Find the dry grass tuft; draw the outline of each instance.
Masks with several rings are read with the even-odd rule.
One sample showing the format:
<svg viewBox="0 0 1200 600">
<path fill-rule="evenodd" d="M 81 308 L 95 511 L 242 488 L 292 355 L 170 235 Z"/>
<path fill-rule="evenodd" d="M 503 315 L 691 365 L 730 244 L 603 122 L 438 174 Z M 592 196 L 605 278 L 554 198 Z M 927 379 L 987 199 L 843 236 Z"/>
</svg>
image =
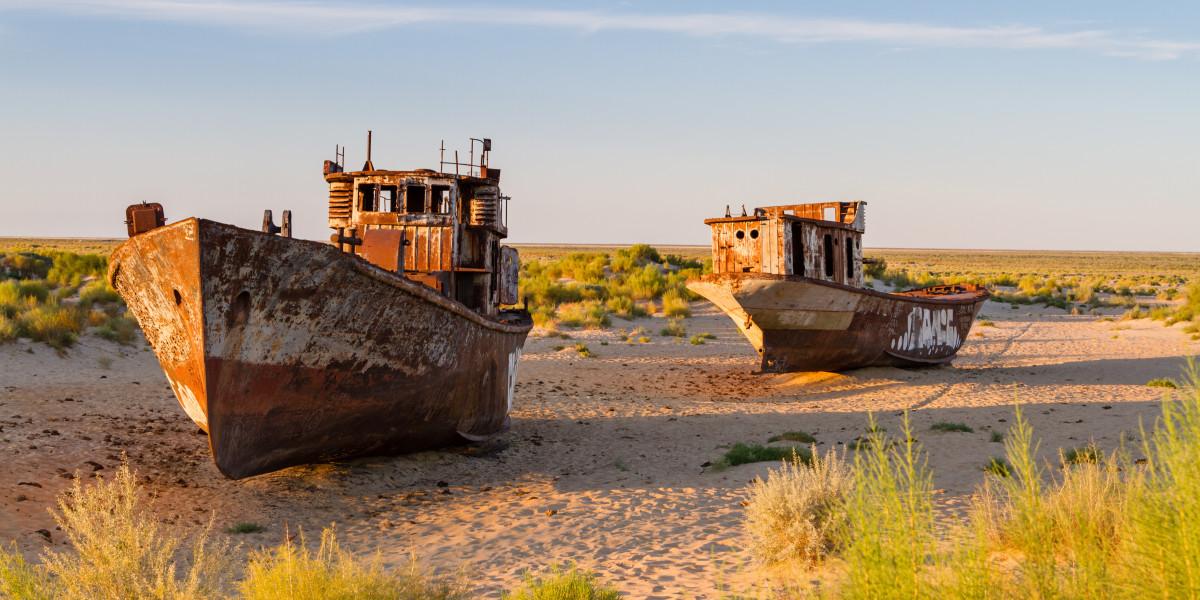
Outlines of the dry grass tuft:
<svg viewBox="0 0 1200 600">
<path fill-rule="evenodd" d="M 364 561 L 340 547 L 333 528 L 322 531 L 319 548 L 314 552 L 306 549 L 302 534 L 298 545 L 287 539 L 278 547 L 255 554 L 247 567 L 246 577 L 239 585 L 241 597 L 247 600 L 456 600 L 467 598 L 463 581 L 435 578 L 425 573 L 413 559 L 405 568 L 399 571 L 385 569 L 378 554 Z"/>
<path fill-rule="evenodd" d="M 752 540 L 751 551 L 759 561 L 769 563 L 796 560 L 811 564 L 819 562 L 835 549 L 839 533 L 844 529 L 846 522 L 845 502 L 851 486 L 850 469 L 838 454 L 832 451 L 822 457 L 814 448 L 811 460 L 806 462 L 796 455 L 784 461 L 779 469 L 772 469 L 765 480 L 757 479 L 750 485 L 746 516 L 747 529 Z"/>
<path fill-rule="evenodd" d="M 163 529 L 145 508 L 145 497 L 136 484 L 134 472 L 124 463 L 111 478 L 85 487 L 78 478 L 69 492 L 61 496 L 54 517 L 72 549 L 65 551 L 46 549 L 39 566 L 29 565 L 14 553 L 0 552 L 0 589 L 7 598 L 84 598 L 95 599 L 142 598 L 167 600 L 220 597 L 232 573 L 226 545 L 209 543 L 206 530 L 199 534 L 187 552 L 181 552 L 178 537 Z"/>
</svg>

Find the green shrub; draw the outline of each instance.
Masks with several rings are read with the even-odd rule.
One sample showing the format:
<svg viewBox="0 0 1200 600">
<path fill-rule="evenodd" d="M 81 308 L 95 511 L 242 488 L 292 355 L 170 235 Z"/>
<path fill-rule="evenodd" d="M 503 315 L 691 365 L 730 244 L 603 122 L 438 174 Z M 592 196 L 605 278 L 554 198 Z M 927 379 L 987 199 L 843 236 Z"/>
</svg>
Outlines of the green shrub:
<svg viewBox="0 0 1200 600">
<path fill-rule="evenodd" d="M 121 303 L 121 298 L 104 280 L 97 280 L 84 285 L 79 291 L 79 298 L 82 305 L 89 306 L 98 303 Z"/>
<path fill-rule="evenodd" d="M 138 325 L 134 320 L 121 316 L 118 316 L 109 318 L 96 329 L 95 333 L 102 338 L 124 345 L 132 344 L 137 338 Z"/>
<path fill-rule="evenodd" d="M 502 596 L 503 600 L 617 600 L 622 597 L 615 589 L 598 582 L 594 574 L 573 567 L 566 569 L 557 566 L 552 568 L 549 574 L 536 578 L 527 572 L 524 584 Z"/>
<path fill-rule="evenodd" d="M 633 299 L 627 296 L 616 296 L 608 299 L 605 305 L 606 309 L 613 314 L 624 319 L 630 320 L 647 316 L 644 306 L 635 303 Z"/>
<path fill-rule="evenodd" d="M 1061 460 L 1064 465 L 1073 465 L 1085 463 L 1096 464 L 1101 462 L 1103 455 L 1102 451 L 1094 444 L 1089 444 L 1085 446 L 1077 448 L 1072 448 L 1062 453 Z"/>
<path fill-rule="evenodd" d="M 743 464 L 768 461 L 778 461 L 794 457 L 797 460 L 807 463 L 812 460 L 812 453 L 808 448 L 798 447 L 778 447 L 755 444 L 736 443 L 726 452 L 716 466 L 721 467 L 734 466 Z"/>
<path fill-rule="evenodd" d="M 19 335 L 19 328 L 17 323 L 2 313 L 0 313 L 0 342 L 10 341 L 17 338 Z"/>
<path fill-rule="evenodd" d="M 975 432 L 973 428 L 963 423 L 951 422 L 946 422 L 937 422 L 931 425 L 930 429 L 935 431 L 950 432 L 961 432 L 970 433 Z"/>
<path fill-rule="evenodd" d="M 1156 378 L 1149 380 L 1146 384 L 1146 386 L 1153 387 L 1157 387 L 1175 389 L 1179 387 L 1175 380 L 1168 378 Z"/>
<path fill-rule="evenodd" d="M 983 468 L 984 471 L 995 476 L 1004 478 L 1010 476 L 1012 472 L 1012 467 L 1004 457 L 991 457 Z"/>
<path fill-rule="evenodd" d="M 819 562 L 835 549 L 846 526 L 845 502 L 852 483 L 849 468 L 836 453 L 831 451 L 824 458 L 813 452 L 811 460 L 806 461 L 795 455 L 784 461 L 779 469 L 772 469 L 765 481 L 758 477 L 750 484 L 746 512 L 746 525 L 752 541 L 751 550 L 757 559 L 766 564 L 796 559 L 810 564 Z"/>
<path fill-rule="evenodd" d="M 80 319 L 76 310 L 59 306 L 41 305 L 27 311 L 19 316 L 19 330 L 22 336 L 46 343 L 52 347 L 60 350 L 71 346 L 76 340 L 81 328 Z"/>
<path fill-rule="evenodd" d="M 243 522 L 239 522 L 227 528 L 226 532 L 230 534 L 248 534 L 262 532 L 265 528 L 257 523 Z"/>
<path fill-rule="evenodd" d="M 559 307 L 557 318 L 558 324 L 571 327 L 582 327 L 590 329 L 597 329 L 606 327 L 612 323 L 607 311 L 603 305 L 596 301 L 583 301 L 563 305 Z"/>
</svg>

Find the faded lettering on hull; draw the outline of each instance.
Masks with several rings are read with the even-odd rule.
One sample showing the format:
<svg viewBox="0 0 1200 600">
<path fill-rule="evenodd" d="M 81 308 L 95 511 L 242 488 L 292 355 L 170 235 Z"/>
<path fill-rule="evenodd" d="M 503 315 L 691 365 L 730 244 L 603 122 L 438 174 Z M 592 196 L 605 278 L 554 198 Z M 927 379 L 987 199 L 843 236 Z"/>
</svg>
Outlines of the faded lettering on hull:
<svg viewBox="0 0 1200 600">
<path fill-rule="evenodd" d="M 959 333 L 957 320 L 953 308 L 931 308 L 916 306 L 909 309 L 904 332 L 891 340 L 891 347 L 893 351 L 937 354 L 948 350 L 952 351 L 961 346 L 962 341 Z"/>
</svg>

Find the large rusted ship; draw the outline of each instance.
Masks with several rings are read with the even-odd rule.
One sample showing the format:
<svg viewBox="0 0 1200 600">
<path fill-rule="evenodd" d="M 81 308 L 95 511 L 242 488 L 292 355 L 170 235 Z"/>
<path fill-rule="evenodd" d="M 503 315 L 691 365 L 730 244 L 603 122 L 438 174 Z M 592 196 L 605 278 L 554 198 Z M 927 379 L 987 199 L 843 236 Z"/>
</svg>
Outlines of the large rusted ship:
<svg viewBox="0 0 1200 600">
<path fill-rule="evenodd" d="M 139 321 L 184 411 L 206 432 L 217 468 L 228 477 L 240 478 L 303 463 L 419 450 L 485 438 L 507 428 L 519 356 L 532 323 L 527 311 L 502 308 L 517 303 L 518 252 L 499 243 L 507 234 L 507 199 L 499 189 L 500 170 L 489 166 L 490 140 L 472 140 L 472 158 L 465 163 L 443 161 L 440 170 L 376 170 L 369 156 L 361 171 L 346 172 L 342 156 L 325 162 L 324 176 L 329 188 L 328 224 L 335 230 L 330 244 L 291 238 L 290 212 L 284 211 L 282 227 L 275 226 L 268 210 L 261 232 L 193 217 L 167 225 L 160 204 L 141 204 L 126 209 L 130 239 L 112 253 L 108 278 Z M 474 161 L 476 142 L 481 145 L 478 164 Z"/>
<path fill-rule="evenodd" d="M 755 208 L 752 215 L 732 216 L 705 220 L 712 230 L 713 274 L 689 283 L 689 288 L 722 308 L 759 353 L 763 372 L 834 371 L 870 366 L 914 366 L 949 362 L 960 348 L 989 292 L 976 285 L 947 285 L 885 294 L 865 286 L 861 240 L 865 227 L 865 202 L 829 202 Z"/>
</svg>

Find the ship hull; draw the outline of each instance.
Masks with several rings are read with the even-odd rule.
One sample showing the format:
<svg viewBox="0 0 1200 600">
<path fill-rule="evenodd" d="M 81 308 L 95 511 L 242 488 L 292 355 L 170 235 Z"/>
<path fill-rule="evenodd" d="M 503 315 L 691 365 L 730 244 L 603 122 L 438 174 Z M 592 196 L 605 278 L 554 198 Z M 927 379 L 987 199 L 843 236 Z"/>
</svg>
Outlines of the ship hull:
<svg viewBox="0 0 1200 600">
<path fill-rule="evenodd" d="M 113 252 L 108 277 L 141 325 L 184 411 L 206 432 L 217 468 L 228 477 L 239 478 L 310 462 L 415 451 L 485 438 L 507 428 L 519 356 L 532 324 L 526 312 L 501 312 L 496 318 L 484 317 L 428 288 L 324 244 L 275 236 L 199 219 L 189 219 L 133 237 Z"/>
<path fill-rule="evenodd" d="M 711 275 L 689 283 L 687 287 L 714 303 L 729 316 L 761 356 L 761 367 L 764 372 L 837 371 L 870 366 L 924 366 L 950 362 L 961 346 L 989 293 L 973 286 L 960 287 L 946 294 L 930 289 L 890 294 L 794 276 L 742 273 Z"/>
</svg>

